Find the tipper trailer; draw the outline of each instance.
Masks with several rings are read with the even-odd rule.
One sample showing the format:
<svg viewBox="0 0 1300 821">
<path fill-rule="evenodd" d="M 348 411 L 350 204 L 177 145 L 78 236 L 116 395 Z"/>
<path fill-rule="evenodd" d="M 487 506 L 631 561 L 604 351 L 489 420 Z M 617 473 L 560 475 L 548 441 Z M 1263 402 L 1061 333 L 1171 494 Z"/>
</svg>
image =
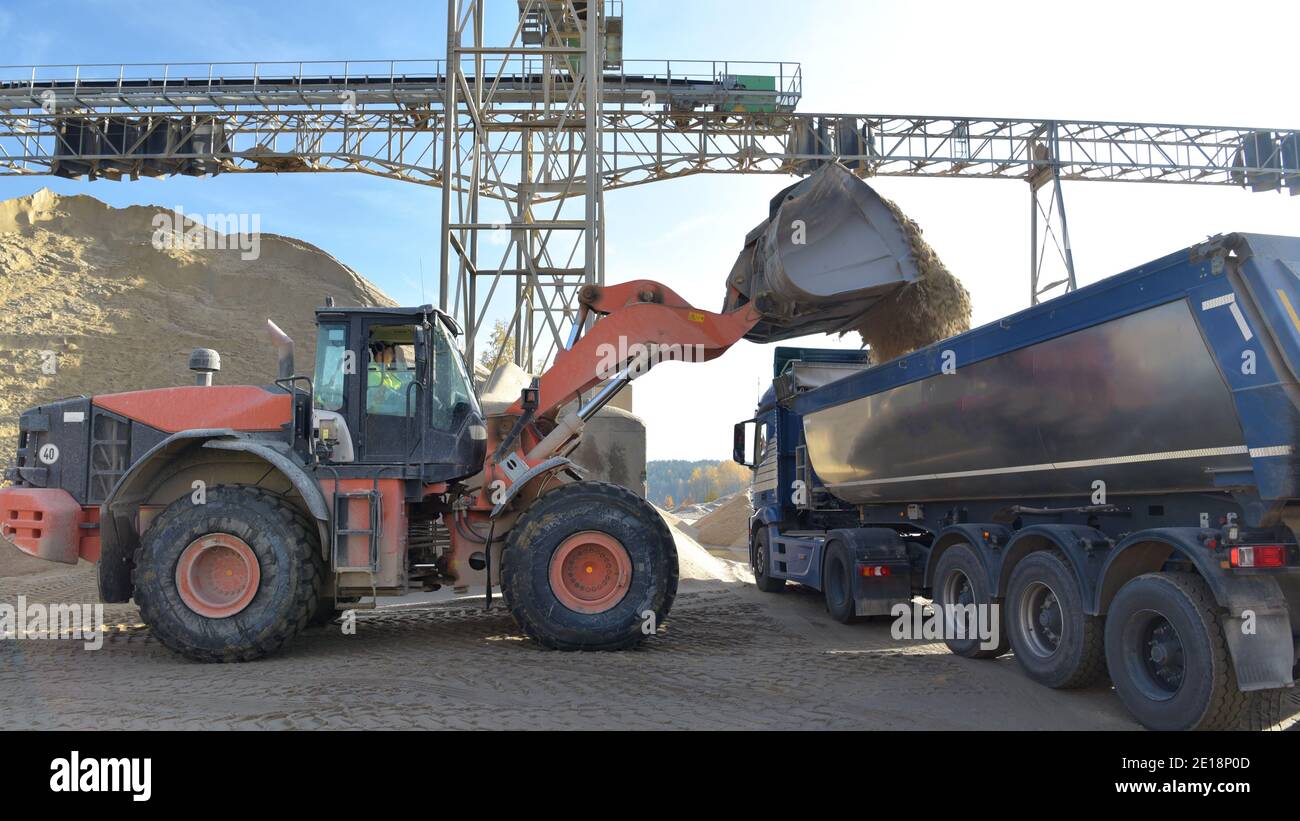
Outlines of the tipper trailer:
<svg viewBox="0 0 1300 821">
<path fill-rule="evenodd" d="M 862 352 L 779 348 L 773 380 L 754 419 L 735 426 L 735 460 L 754 468 L 750 555 L 758 587 L 774 593 L 792 582 L 823 591 L 829 612 L 841 620 L 908 612 L 914 595 L 931 598 L 950 651 L 973 659 L 1012 651 L 1028 677 L 1053 688 L 1082 687 L 1108 674 L 1122 702 L 1143 725 L 1163 729 L 1224 728 L 1272 719 L 1294 681 L 1300 614 L 1300 565 L 1295 534 L 1300 531 L 1300 238 L 1237 234 L 1222 236 L 894 360 L 872 365 Z M 961 626 L 981 606 L 996 620 L 995 641 Z"/>
</svg>

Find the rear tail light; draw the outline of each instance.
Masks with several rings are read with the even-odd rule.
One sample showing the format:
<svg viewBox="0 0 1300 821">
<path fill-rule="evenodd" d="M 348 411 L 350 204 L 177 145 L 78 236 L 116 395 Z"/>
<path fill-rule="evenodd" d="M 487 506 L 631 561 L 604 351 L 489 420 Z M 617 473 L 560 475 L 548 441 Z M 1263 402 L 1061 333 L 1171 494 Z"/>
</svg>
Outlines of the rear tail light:
<svg viewBox="0 0 1300 821">
<path fill-rule="evenodd" d="M 861 566 L 860 570 L 862 577 L 881 577 L 890 576 L 891 572 L 889 566 Z"/>
<path fill-rule="evenodd" d="M 1287 551 L 1285 546 L 1281 545 L 1234 546 L 1230 552 L 1230 563 L 1232 567 L 1247 568 L 1272 568 L 1283 567 L 1287 565 Z"/>
</svg>

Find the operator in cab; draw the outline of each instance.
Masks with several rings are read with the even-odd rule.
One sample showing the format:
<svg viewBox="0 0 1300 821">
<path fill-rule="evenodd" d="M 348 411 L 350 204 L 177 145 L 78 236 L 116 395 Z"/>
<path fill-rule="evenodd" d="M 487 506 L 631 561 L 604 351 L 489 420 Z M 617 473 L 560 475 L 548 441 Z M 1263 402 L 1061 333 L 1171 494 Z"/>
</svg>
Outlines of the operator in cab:
<svg viewBox="0 0 1300 821">
<path fill-rule="evenodd" d="M 367 411 L 371 414 L 398 416 L 406 416 L 407 389 L 413 377 L 411 364 L 400 361 L 398 346 L 384 342 L 375 342 L 370 345 L 370 360 L 367 371 Z"/>
</svg>

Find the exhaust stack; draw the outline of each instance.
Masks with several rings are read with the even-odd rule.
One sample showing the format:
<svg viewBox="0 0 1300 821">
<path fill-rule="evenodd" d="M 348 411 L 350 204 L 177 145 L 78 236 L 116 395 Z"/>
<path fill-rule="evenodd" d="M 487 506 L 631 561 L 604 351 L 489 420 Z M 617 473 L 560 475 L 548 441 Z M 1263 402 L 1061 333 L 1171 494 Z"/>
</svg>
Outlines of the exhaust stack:
<svg viewBox="0 0 1300 821">
<path fill-rule="evenodd" d="M 278 379 L 286 379 L 292 377 L 295 369 L 294 358 L 294 344 L 292 339 L 269 318 L 267 324 L 272 343 L 277 352 L 278 372 Z"/>
</svg>

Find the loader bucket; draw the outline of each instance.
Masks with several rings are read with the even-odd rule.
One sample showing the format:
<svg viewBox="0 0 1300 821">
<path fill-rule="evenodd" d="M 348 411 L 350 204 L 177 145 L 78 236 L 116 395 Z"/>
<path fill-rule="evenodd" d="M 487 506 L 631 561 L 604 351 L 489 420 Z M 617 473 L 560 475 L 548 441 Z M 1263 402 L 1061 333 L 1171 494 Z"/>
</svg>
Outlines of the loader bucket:
<svg viewBox="0 0 1300 821">
<path fill-rule="evenodd" d="M 727 280 L 740 295 L 729 292 L 726 311 L 750 302 L 763 317 L 746 338 L 756 342 L 769 342 L 810 334 L 851 330 L 864 313 L 878 301 L 921 277 L 905 228 L 885 201 L 873 189 L 839 164 L 827 163 L 814 174 L 779 193 L 771 202 L 769 217 L 750 232 Z"/>
</svg>

